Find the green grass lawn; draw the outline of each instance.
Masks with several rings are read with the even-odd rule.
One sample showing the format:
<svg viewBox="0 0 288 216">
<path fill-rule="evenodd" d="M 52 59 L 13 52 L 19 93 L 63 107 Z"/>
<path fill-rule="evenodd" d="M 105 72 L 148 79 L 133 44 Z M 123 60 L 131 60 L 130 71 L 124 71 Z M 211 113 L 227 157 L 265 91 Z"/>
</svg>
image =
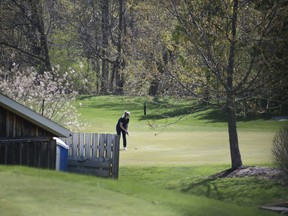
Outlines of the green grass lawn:
<svg viewBox="0 0 288 216">
<path fill-rule="evenodd" d="M 115 133 L 115 124 L 125 109 L 131 111 L 131 120 L 129 126 L 128 151 L 120 151 L 120 169 L 118 181 L 86 176 L 20 167 L 0 166 L 0 216 L 53 215 L 61 216 L 72 215 L 150 215 L 164 216 L 175 215 L 185 216 L 192 215 L 222 215 L 277 215 L 270 212 L 259 210 L 259 206 L 276 202 L 288 200 L 288 188 L 276 181 L 254 178 L 208 179 L 213 175 L 230 167 L 230 158 L 227 125 L 224 115 L 220 112 L 211 109 L 200 107 L 192 101 L 167 98 L 154 102 L 148 98 L 140 97 L 130 97 L 101 96 L 97 97 L 83 97 L 76 101 L 80 116 L 80 120 L 85 124 L 80 130 L 84 132 Z M 252 120 L 244 119 L 238 122 L 239 143 L 244 165 L 273 166 L 271 151 L 272 141 L 276 131 L 288 122 L 278 122 L 266 117 Z M 143 104 L 147 100 L 147 116 L 143 116 Z"/>
<path fill-rule="evenodd" d="M 154 165 L 196 165 L 223 164 L 230 164 L 230 159 L 229 146 L 227 125 L 224 114 L 214 110 L 197 107 L 193 101 L 183 100 L 163 99 L 156 103 L 144 97 L 126 97 L 102 96 L 100 97 L 93 97 L 83 98 L 77 101 L 82 122 L 86 122 L 87 126 L 81 128 L 82 131 L 89 132 L 96 132 L 115 133 L 115 126 L 118 119 L 122 114 L 125 109 L 131 111 L 131 120 L 129 125 L 128 152 L 121 152 L 120 161 L 120 166 L 137 165 L 137 166 Z M 288 123 L 265 118 L 259 118 L 254 120 L 245 119 L 238 122 L 238 128 L 239 144 L 244 165 L 255 165 L 272 163 L 272 158 L 271 151 L 272 141 L 276 131 Z M 143 116 L 143 106 L 145 101 L 147 101 L 147 116 Z"/>
<path fill-rule="evenodd" d="M 245 215 L 257 216 L 258 215 L 275 215 L 271 213 L 257 208 L 258 207 L 243 206 L 227 202 L 220 201 L 202 196 L 197 196 L 163 188 L 163 177 L 167 175 L 169 169 L 131 169 L 126 169 L 123 176 L 118 181 L 93 177 L 62 173 L 53 171 L 43 170 L 21 167 L 6 167 L 0 166 L 0 210 L 0 216 L 28 216 L 33 215 L 46 216 L 55 215 L 59 216 L 88 215 L 94 216 L 103 215 L 107 216 L 112 215 L 141 215 L 146 216 L 201 215 L 205 216 L 210 215 L 216 216 Z M 159 172 L 153 177 L 149 176 L 150 172 Z M 198 174 L 208 172 L 201 170 L 200 172 L 195 170 Z M 138 174 L 143 175 L 144 179 L 140 179 Z M 169 174 L 168 181 L 173 178 Z M 174 174 L 179 171 L 172 170 Z M 152 178 L 154 183 L 149 182 Z M 183 171 L 179 173 L 185 175 Z"/>
</svg>

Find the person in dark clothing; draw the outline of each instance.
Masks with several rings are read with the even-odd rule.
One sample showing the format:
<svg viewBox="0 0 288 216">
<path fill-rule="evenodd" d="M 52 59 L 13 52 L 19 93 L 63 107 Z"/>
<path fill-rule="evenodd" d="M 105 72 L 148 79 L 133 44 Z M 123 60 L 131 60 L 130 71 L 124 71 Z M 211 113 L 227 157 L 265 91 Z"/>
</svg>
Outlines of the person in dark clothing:
<svg viewBox="0 0 288 216">
<path fill-rule="evenodd" d="M 126 110 L 123 115 L 119 119 L 117 123 L 116 128 L 117 135 L 121 136 L 121 132 L 122 133 L 123 143 L 124 150 L 127 150 L 127 145 L 126 134 L 129 135 L 128 132 L 128 127 L 130 116 L 130 112 L 129 112 Z"/>
</svg>

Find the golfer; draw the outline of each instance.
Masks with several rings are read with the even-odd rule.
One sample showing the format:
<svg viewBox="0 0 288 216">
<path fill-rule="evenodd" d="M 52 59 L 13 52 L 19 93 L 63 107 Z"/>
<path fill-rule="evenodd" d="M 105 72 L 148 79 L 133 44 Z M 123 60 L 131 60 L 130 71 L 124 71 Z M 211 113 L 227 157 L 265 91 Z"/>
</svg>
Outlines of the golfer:
<svg viewBox="0 0 288 216">
<path fill-rule="evenodd" d="M 129 113 L 126 109 L 124 112 L 124 113 L 121 118 L 120 117 L 117 123 L 116 128 L 117 135 L 120 135 L 120 137 L 122 132 L 123 144 L 124 150 L 127 150 L 127 145 L 126 134 L 129 135 L 128 132 L 128 127 L 130 116 L 130 111 Z"/>
</svg>

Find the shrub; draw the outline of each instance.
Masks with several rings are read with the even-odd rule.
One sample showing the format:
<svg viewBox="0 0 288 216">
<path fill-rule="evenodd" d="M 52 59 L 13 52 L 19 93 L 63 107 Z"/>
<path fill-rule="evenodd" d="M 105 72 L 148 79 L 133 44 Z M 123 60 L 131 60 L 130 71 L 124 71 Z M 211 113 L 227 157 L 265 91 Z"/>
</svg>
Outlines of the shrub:
<svg viewBox="0 0 288 216">
<path fill-rule="evenodd" d="M 276 134 L 273 140 L 273 146 L 272 151 L 274 158 L 274 160 L 281 170 L 283 174 L 286 181 L 288 182 L 288 128 L 286 127 L 284 128 L 283 128 L 277 133 Z"/>
</svg>

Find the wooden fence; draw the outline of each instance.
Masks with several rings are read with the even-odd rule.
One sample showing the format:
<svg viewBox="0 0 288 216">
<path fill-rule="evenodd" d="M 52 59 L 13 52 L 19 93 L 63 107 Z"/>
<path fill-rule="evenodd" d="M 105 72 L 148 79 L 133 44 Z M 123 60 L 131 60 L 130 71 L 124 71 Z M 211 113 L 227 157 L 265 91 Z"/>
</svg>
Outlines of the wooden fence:
<svg viewBox="0 0 288 216">
<path fill-rule="evenodd" d="M 71 137 L 62 139 L 70 148 L 68 152 L 68 172 L 72 172 L 81 173 L 99 176 L 103 177 L 107 177 L 118 178 L 119 168 L 119 136 L 110 134 L 86 133 L 73 133 Z"/>
</svg>

